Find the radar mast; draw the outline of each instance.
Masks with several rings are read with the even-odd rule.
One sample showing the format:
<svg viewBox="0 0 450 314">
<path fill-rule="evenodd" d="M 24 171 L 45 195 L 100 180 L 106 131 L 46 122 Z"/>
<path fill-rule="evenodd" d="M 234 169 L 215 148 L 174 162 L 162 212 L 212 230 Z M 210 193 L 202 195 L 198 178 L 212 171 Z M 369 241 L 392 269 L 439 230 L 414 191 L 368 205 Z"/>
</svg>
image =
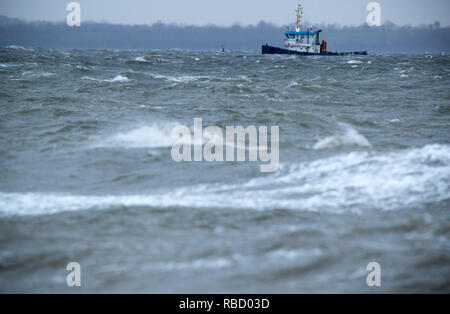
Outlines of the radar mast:
<svg viewBox="0 0 450 314">
<path fill-rule="evenodd" d="M 299 32 L 300 30 L 300 22 L 303 16 L 303 8 L 299 3 L 297 7 L 297 11 L 296 14 L 297 12 L 296 27 L 296 32 Z"/>
</svg>

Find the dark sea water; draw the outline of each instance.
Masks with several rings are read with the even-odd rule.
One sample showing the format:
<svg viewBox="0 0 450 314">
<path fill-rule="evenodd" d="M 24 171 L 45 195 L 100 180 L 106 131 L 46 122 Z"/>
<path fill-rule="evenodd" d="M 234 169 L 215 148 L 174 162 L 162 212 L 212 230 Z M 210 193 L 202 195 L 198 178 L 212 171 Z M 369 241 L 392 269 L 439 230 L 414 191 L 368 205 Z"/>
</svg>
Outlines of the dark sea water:
<svg viewBox="0 0 450 314">
<path fill-rule="evenodd" d="M 234 52 L 226 53 L 177 51 L 46 50 L 11 47 L 0 49 L 0 292 L 288 292 L 450 292 L 450 58 L 449 54 L 385 55 L 330 57 L 264 56 L 257 52 Z M 172 128 L 180 123 L 192 127 L 194 119 L 202 117 L 204 125 L 280 126 L 280 165 L 276 173 L 260 173 L 260 162 L 174 162 L 171 158 Z M 82 288 L 69 288 L 66 284 L 66 265 L 73 260 L 82 266 Z M 366 265 L 372 261 L 381 264 L 381 287 L 368 287 Z"/>
</svg>

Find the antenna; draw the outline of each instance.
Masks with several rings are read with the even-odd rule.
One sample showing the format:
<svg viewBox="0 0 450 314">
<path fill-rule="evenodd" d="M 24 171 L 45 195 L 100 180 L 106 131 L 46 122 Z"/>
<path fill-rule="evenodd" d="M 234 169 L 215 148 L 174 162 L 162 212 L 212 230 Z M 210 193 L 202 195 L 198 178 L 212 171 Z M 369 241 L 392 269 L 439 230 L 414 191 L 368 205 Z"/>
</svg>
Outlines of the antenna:
<svg viewBox="0 0 450 314">
<path fill-rule="evenodd" d="M 303 15 L 303 7 L 299 4 L 298 3 L 297 10 L 297 14 L 296 27 L 296 31 L 299 32 L 300 30 L 300 22 Z"/>
</svg>

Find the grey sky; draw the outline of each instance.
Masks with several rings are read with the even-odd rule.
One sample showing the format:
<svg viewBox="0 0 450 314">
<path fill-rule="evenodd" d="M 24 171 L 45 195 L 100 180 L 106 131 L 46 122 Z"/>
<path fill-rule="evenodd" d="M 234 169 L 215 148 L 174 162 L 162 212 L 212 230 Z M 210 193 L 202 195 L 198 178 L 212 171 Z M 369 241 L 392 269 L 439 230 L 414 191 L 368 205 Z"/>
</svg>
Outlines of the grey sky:
<svg viewBox="0 0 450 314">
<path fill-rule="evenodd" d="M 151 24 L 159 20 L 166 23 L 175 23 L 189 25 L 203 25 L 207 24 L 226 25 L 237 23 L 242 25 L 255 24 L 262 20 L 279 25 L 292 23 L 295 19 L 295 6 L 300 1 L 305 7 L 305 19 L 313 23 L 338 23 L 342 25 L 358 25 L 364 23 L 367 15 L 366 6 L 371 0 L 224 0 L 78 0 L 81 6 L 82 14 L 82 21 L 93 21 L 129 24 Z M 382 22 L 389 20 L 399 25 L 410 24 L 415 25 L 432 23 L 436 20 L 440 21 L 442 25 L 450 25 L 450 0 L 378 0 L 382 9 Z M 66 5 L 73 0 L 0 0 L 0 15 L 4 15 L 31 20 L 64 21 L 67 14 L 65 10 Z"/>
</svg>

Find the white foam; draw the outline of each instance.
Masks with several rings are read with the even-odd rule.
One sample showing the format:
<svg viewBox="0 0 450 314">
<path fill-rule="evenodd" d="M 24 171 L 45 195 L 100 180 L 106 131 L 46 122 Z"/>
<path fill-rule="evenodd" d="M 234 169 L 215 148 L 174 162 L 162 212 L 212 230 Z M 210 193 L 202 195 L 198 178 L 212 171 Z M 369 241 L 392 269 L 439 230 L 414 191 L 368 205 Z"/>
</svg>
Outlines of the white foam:
<svg viewBox="0 0 450 314">
<path fill-rule="evenodd" d="M 88 76 L 84 76 L 80 79 L 84 80 L 88 80 L 100 82 L 102 80 L 94 78 Z"/>
<path fill-rule="evenodd" d="M 114 147 L 137 148 L 159 148 L 172 146 L 175 141 L 171 136 L 171 130 L 177 125 L 174 123 L 154 123 L 154 124 L 143 126 L 126 131 L 119 132 L 102 140 L 98 141 L 93 145 L 96 147 Z"/>
<path fill-rule="evenodd" d="M 156 79 L 166 80 L 166 81 L 178 83 L 186 83 L 200 81 L 242 81 L 251 82 L 250 78 L 244 75 L 240 75 L 236 77 L 221 77 L 209 75 L 190 75 L 170 76 L 161 74 L 145 73 L 148 75 Z"/>
<path fill-rule="evenodd" d="M 55 73 L 47 72 L 27 71 L 24 72 L 22 72 L 20 76 L 18 78 L 14 78 L 11 80 L 16 80 L 20 81 L 27 80 L 32 80 L 49 79 L 57 77 Z"/>
<path fill-rule="evenodd" d="M 9 45 L 7 46 L 6 47 L 6 48 L 20 50 L 30 50 L 32 49 L 28 49 L 24 47 L 16 45 Z"/>
<path fill-rule="evenodd" d="M 93 147 L 113 147 L 136 148 L 158 148 L 171 147 L 174 143 L 179 141 L 179 139 L 172 137 L 172 132 L 173 128 L 181 124 L 174 122 L 165 122 L 163 123 L 155 123 L 143 126 L 126 131 L 122 131 L 115 133 L 115 134 L 104 139 L 95 141 Z M 216 143 L 223 138 L 217 135 L 218 134 L 208 132 L 207 130 L 203 130 L 202 134 L 203 136 L 203 144 L 207 142 Z M 191 132 L 193 132 L 193 127 L 191 126 Z M 156 106 L 155 108 L 162 108 Z"/>
<path fill-rule="evenodd" d="M 134 60 L 134 61 L 139 62 L 149 62 L 143 57 L 136 57 Z"/>
<path fill-rule="evenodd" d="M 117 75 L 112 79 L 98 79 L 87 76 L 84 76 L 80 79 L 86 80 L 90 80 L 100 82 L 111 82 L 109 83 L 118 82 L 126 82 L 130 80 L 126 77 L 121 75 Z"/>
<path fill-rule="evenodd" d="M 125 82 L 130 80 L 126 77 L 121 75 L 118 75 L 111 80 L 107 80 L 107 81 L 114 82 Z"/>
<path fill-rule="evenodd" d="M 199 270 L 210 269 L 219 269 L 231 266 L 232 262 L 230 260 L 223 258 L 216 258 L 214 259 L 198 259 L 193 261 L 179 262 L 171 262 L 157 263 L 151 266 L 154 268 L 159 269 L 163 271 L 184 270 L 201 269 Z"/>
<path fill-rule="evenodd" d="M 91 69 L 85 66 L 80 65 L 76 65 L 75 67 L 76 69 L 85 70 L 89 70 Z M 67 66 L 72 66 L 69 64 L 67 64 Z"/>
<path fill-rule="evenodd" d="M 318 150 L 333 148 L 341 146 L 353 146 L 370 147 L 371 145 L 367 139 L 350 126 L 346 124 L 340 124 L 344 129 L 344 133 L 339 135 L 330 136 L 319 141 L 313 146 L 313 149 Z"/>
<path fill-rule="evenodd" d="M 190 210 L 194 208 L 217 208 L 262 210 L 281 209 L 329 212 L 333 213 L 356 212 L 367 210 L 406 210 L 449 199 L 450 195 L 450 146 L 434 144 L 423 147 L 388 153 L 354 152 L 324 159 L 295 164 L 282 164 L 277 173 L 253 179 L 246 182 L 226 185 L 220 184 L 186 186 L 172 190 L 155 191 L 151 194 L 135 195 L 99 195 L 95 196 L 48 193 L 0 193 L 0 212 L 4 215 L 31 215 L 52 214 L 65 211 L 110 209 L 124 207 L 151 207 L 160 208 L 181 207 Z"/>
<path fill-rule="evenodd" d="M 161 79 L 173 82 L 179 83 L 183 83 L 195 81 L 202 79 L 208 79 L 211 77 L 207 76 L 195 76 L 189 75 L 179 76 L 175 76 L 157 75 L 150 75 L 157 79 Z"/>
<path fill-rule="evenodd" d="M 346 64 L 359 64 L 364 63 L 362 61 L 358 60 L 350 60 L 346 62 L 348 63 Z"/>
<path fill-rule="evenodd" d="M 288 85 L 289 89 L 291 87 L 301 87 L 302 85 L 297 82 L 294 81 L 292 82 Z"/>
<path fill-rule="evenodd" d="M 41 76 L 42 77 L 47 78 L 51 78 L 56 77 L 56 74 L 54 73 L 49 72 L 45 72 L 40 74 Z"/>
</svg>

